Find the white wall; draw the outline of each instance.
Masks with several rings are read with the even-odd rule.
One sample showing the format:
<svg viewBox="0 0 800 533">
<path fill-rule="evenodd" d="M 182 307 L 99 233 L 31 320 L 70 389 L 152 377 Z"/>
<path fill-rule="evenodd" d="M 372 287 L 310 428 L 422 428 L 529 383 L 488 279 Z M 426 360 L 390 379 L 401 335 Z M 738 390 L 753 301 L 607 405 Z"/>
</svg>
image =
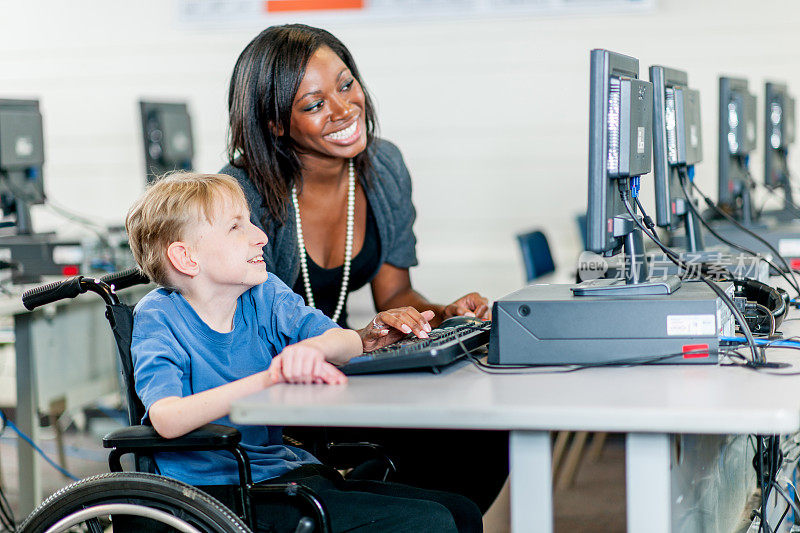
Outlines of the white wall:
<svg viewBox="0 0 800 533">
<path fill-rule="evenodd" d="M 705 162 L 698 166 L 698 184 L 714 196 L 716 187 L 716 134 L 717 76 L 722 73 L 746 76 L 761 100 L 765 79 L 783 80 L 800 96 L 800 4 L 791 0 L 658 0 L 658 8 L 648 13 L 629 14 L 355 23 L 339 20 L 326 26 L 349 46 L 378 105 L 382 134 L 401 146 L 414 179 L 420 266 L 412 272 L 419 290 L 437 299 L 448 299 L 467 289 L 478 289 L 495 298 L 519 286 L 523 277 L 513 233 L 535 226 L 547 230 L 559 265 L 572 264 L 577 248 L 576 214 L 585 209 L 587 145 L 589 49 L 601 47 L 639 57 L 642 78 L 652 63 L 688 70 L 690 84 L 702 91 Z M 225 163 L 226 85 L 237 55 L 258 30 L 254 28 L 195 31 L 178 28 L 172 1 L 148 0 L 127 3 L 85 0 L 22 2 L 0 0 L 0 97 L 35 97 L 41 99 L 46 131 L 46 190 L 52 200 L 104 222 L 119 222 L 144 185 L 137 100 L 142 97 L 189 100 L 194 122 L 198 170 L 214 171 Z M 34 212 L 37 229 L 65 228 L 61 221 L 38 207 Z M 760 148 L 750 164 L 757 178 L 762 172 Z M 652 207 L 652 184 L 645 178 L 644 196 Z"/>
</svg>

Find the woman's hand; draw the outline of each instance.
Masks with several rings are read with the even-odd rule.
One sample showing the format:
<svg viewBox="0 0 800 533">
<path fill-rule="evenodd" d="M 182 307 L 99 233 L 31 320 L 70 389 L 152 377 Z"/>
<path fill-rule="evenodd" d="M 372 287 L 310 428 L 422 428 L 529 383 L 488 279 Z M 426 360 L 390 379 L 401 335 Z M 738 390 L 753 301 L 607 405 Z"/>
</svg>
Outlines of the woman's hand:
<svg viewBox="0 0 800 533">
<path fill-rule="evenodd" d="M 488 299 L 475 292 L 471 292 L 445 307 L 442 314 L 443 320 L 455 316 L 468 316 L 477 317 L 483 319 L 491 319 L 491 309 L 488 304 Z"/>
<path fill-rule="evenodd" d="M 343 384 L 347 382 L 346 376 L 332 364 L 326 361 L 323 351 L 313 344 L 301 342 L 288 346 L 272 360 L 268 370 L 269 375 L 273 383 L 285 382 L 292 383 L 310 383 Z"/>
<path fill-rule="evenodd" d="M 362 340 L 364 351 L 368 352 L 394 343 L 411 332 L 419 338 L 427 338 L 431 328 L 429 322 L 434 316 L 434 312 L 429 310 L 421 313 L 412 307 L 402 307 L 381 312 L 374 318 L 372 322 L 358 332 Z"/>
</svg>

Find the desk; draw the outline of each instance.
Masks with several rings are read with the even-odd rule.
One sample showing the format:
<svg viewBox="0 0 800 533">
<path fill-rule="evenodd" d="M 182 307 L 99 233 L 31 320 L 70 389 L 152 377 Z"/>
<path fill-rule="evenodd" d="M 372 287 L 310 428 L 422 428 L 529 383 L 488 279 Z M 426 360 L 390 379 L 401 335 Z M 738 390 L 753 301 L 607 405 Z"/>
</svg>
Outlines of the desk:
<svg viewBox="0 0 800 533">
<path fill-rule="evenodd" d="M 512 528 L 516 532 L 549 532 L 553 530 L 550 430 L 626 432 L 626 486 L 629 532 L 665 533 L 671 531 L 675 518 L 673 483 L 682 476 L 694 479 L 692 469 L 719 459 L 709 450 L 734 435 L 793 433 L 800 429 L 800 377 L 774 377 L 739 368 L 708 366 L 672 366 L 594 369 L 564 374 L 532 375 L 486 375 L 467 363 L 438 375 L 419 373 L 400 375 L 351 377 L 347 386 L 277 385 L 233 403 L 231 417 L 236 423 L 249 424 L 475 429 L 511 429 L 510 447 Z M 744 481 L 740 491 L 728 497 L 744 511 L 745 499 L 755 485 Z M 742 458 L 735 469 L 745 476 L 750 471 Z M 784 330 L 800 329 L 800 322 L 788 323 Z M 681 459 L 672 457 L 682 441 Z M 782 349 L 780 356 L 791 360 L 792 354 Z"/>
<path fill-rule="evenodd" d="M 14 316 L 17 399 L 17 427 L 39 444 L 39 406 L 47 406 L 52 400 L 63 399 L 67 409 L 86 404 L 103 396 L 120 390 L 116 348 L 110 328 L 104 316 L 105 305 L 101 298 L 94 294 L 83 295 L 73 300 L 67 300 L 30 312 L 21 305 L 21 294 L 0 300 L 0 314 Z M 41 501 L 41 483 L 37 466 L 38 456 L 30 446 L 20 441 L 18 448 L 20 515 L 26 517 Z M 148 289 L 136 288 L 128 292 L 139 295 Z"/>
</svg>

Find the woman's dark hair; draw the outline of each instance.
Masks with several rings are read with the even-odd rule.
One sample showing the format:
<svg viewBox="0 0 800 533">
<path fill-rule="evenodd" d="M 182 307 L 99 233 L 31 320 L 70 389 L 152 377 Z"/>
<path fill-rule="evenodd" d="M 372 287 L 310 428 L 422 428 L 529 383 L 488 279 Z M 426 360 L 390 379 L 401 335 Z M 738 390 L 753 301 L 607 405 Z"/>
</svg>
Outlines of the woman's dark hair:
<svg viewBox="0 0 800 533">
<path fill-rule="evenodd" d="M 327 46 L 341 59 L 361 86 L 365 96 L 365 118 L 368 149 L 373 142 L 376 124 L 374 108 L 351 54 L 342 42 L 325 30 L 299 24 L 290 24 L 266 28 L 247 45 L 238 58 L 230 82 L 228 99 L 230 128 L 228 146 L 228 157 L 231 165 L 244 169 L 263 198 L 263 205 L 279 225 L 285 221 L 292 186 L 302 184 L 301 164 L 296 148 L 289 135 L 293 102 L 309 60 L 319 48 Z M 369 182 L 370 164 L 366 149 L 353 159 L 357 173 Z M 283 131 L 280 137 L 274 131 Z"/>
</svg>

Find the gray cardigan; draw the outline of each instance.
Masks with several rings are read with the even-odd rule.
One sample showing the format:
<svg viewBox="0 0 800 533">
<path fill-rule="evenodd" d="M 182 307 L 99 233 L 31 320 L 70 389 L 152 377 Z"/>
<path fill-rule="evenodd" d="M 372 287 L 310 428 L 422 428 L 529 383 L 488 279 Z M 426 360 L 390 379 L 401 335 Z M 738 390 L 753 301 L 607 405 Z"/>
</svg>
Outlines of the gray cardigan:
<svg viewBox="0 0 800 533">
<path fill-rule="evenodd" d="M 412 228 L 416 215 L 411 196 L 411 178 L 398 148 L 390 142 L 382 139 L 376 139 L 369 149 L 373 170 L 371 187 L 364 185 L 363 175 L 359 177 L 376 220 L 380 239 L 380 265 L 388 263 L 399 268 L 407 268 L 417 265 L 416 248 L 416 238 Z M 268 223 L 265 227 L 261 220 L 271 221 L 272 218 L 263 204 L 261 196 L 243 169 L 228 164 L 219 172 L 235 177 L 243 188 L 251 211 L 251 221 L 267 233 L 270 242 L 264 247 L 264 257 L 268 271 L 275 274 L 290 287 L 293 287 L 299 275 L 300 268 L 294 208 L 290 201 L 285 223 L 280 226 Z M 377 270 L 370 276 L 370 280 L 377 274 Z M 266 227 L 272 227 L 272 232 L 268 231 Z"/>
</svg>

